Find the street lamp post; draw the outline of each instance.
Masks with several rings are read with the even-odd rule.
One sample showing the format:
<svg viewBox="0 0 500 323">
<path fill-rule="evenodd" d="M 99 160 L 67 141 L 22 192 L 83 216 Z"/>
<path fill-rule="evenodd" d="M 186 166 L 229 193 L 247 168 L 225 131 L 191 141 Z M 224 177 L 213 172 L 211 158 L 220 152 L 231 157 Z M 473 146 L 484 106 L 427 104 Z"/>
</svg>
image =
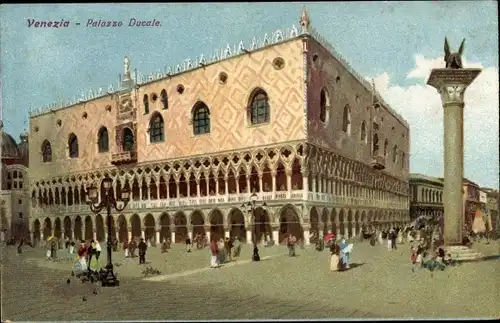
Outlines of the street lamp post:
<svg viewBox="0 0 500 323">
<path fill-rule="evenodd" d="M 253 249 L 252 261 L 260 261 L 260 257 L 256 239 L 257 239 L 257 231 L 256 220 L 255 211 L 257 204 L 257 199 L 258 197 L 254 189 L 251 196 L 250 195 L 250 200 L 246 205 L 244 204 L 241 206 L 244 208 L 246 207 L 247 212 L 251 214 L 253 221 L 252 235 Z M 266 206 L 265 202 L 261 205 Z"/>
<path fill-rule="evenodd" d="M 121 196 L 118 201 L 111 192 L 112 184 L 112 179 L 108 177 L 105 177 L 102 182 L 104 190 L 104 197 L 102 201 L 98 203 L 98 189 L 92 184 L 87 190 L 87 204 L 89 204 L 91 210 L 94 214 L 98 214 L 101 210 L 106 209 L 107 213 L 107 229 L 108 233 L 107 242 L 107 264 L 105 268 L 105 274 L 101 277 L 102 281 L 102 286 L 118 286 L 119 282 L 116 277 L 113 271 L 112 256 L 112 230 L 111 232 L 112 220 L 111 211 L 112 207 L 119 212 L 125 209 L 129 201 L 130 195 L 128 188 L 123 188 L 121 192 Z M 121 201 L 121 207 L 118 205 Z"/>
</svg>

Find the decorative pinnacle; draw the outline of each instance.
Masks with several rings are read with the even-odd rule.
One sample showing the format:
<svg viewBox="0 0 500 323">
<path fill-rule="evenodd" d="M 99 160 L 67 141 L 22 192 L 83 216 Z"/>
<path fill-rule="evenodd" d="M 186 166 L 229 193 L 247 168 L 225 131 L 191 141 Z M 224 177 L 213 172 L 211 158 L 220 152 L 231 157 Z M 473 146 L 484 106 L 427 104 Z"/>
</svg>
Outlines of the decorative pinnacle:
<svg viewBox="0 0 500 323">
<path fill-rule="evenodd" d="M 310 19 L 308 11 L 304 5 L 301 12 L 300 23 L 302 27 L 302 31 L 305 32 L 307 32 L 309 28 L 310 23 Z"/>
</svg>

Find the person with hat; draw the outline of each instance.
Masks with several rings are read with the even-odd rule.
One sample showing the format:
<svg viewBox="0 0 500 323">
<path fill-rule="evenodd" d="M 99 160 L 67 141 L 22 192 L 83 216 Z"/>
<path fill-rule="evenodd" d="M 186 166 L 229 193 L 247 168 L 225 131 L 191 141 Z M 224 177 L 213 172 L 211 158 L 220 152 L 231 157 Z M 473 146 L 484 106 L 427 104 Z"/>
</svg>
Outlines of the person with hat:
<svg viewBox="0 0 500 323">
<path fill-rule="evenodd" d="M 139 264 L 145 264 L 145 259 L 147 247 L 148 247 L 146 243 L 142 237 L 138 246 L 139 252 Z"/>
</svg>

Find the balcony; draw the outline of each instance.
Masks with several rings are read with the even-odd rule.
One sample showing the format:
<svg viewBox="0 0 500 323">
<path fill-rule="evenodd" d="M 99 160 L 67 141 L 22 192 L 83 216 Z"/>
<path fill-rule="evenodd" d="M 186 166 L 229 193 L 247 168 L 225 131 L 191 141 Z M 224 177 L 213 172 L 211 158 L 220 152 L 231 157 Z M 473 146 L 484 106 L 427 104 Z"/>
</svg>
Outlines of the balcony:
<svg viewBox="0 0 500 323">
<path fill-rule="evenodd" d="M 215 195 L 203 197 L 189 197 L 146 200 L 134 200 L 129 203 L 127 207 L 129 211 L 135 210 L 156 209 L 163 210 L 168 209 L 208 207 L 209 208 L 226 204 L 239 206 L 244 203 L 248 202 L 250 198 L 248 193 L 241 193 L 239 194 Z M 339 196 L 325 193 L 308 192 L 306 200 L 313 202 L 322 202 L 329 206 L 342 207 L 372 207 L 403 210 L 407 210 L 408 206 L 403 202 L 390 202 L 358 197 Z M 69 206 L 61 205 L 55 205 L 33 209 L 33 213 L 38 217 L 45 216 L 81 215 L 90 213 L 89 206 L 82 204 Z M 304 200 L 304 191 L 300 190 L 296 190 L 289 192 L 280 191 L 275 193 L 269 192 L 258 193 L 258 200 L 263 201 L 270 205 L 276 202 L 282 204 L 292 202 L 298 202 Z"/>
<path fill-rule="evenodd" d="M 385 159 L 383 156 L 375 155 L 377 156 L 372 156 L 372 159 L 371 164 L 374 169 L 380 170 L 385 169 Z"/>
<path fill-rule="evenodd" d="M 120 165 L 132 163 L 136 163 L 137 161 L 137 152 L 135 151 L 123 151 L 125 152 L 115 153 L 117 154 L 112 154 L 111 163 L 115 165 Z"/>
</svg>

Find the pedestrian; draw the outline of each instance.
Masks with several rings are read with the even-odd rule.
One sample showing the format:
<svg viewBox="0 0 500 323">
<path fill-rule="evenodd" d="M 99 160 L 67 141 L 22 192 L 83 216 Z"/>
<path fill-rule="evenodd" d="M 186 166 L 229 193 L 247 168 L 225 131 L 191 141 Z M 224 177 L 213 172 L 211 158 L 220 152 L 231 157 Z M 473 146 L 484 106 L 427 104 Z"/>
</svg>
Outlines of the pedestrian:
<svg viewBox="0 0 500 323">
<path fill-rule="evenodd" d="M 291 234 L 289 234 L 289 236 L 287 240 L 287 244 L 289 251 L 289 256 L 291 257 L 295 257 L 296 255 L 295 249 L 295 245 L 297 241 L 296 237 Z"/>
<path fill-rule="evenodd" d="M 137 241 L 134 239 L 132 239 L 129 245 L 129 249 L 130 255 L 133 259 L 135 256 L 135 252 L 138 246 Z"/>
<path fill-rule="evenodd" d="M 89 258 L 88 260 L 89 268 L 92 266 L 90 266 L 92 259 L 92 258 L 96 256 L 96 245 L 94 240 L 92 239 L 89 245 L 88 246 L 88 252 Z"/>
<path fill-rule="evenodd" d="M 69 251 L 69 256 L 72 261 L 74 259 L 75 243 L 73 239 L 70 240 L 69 249 L 68 247 Z"/>
<path fill-rule="evenodd" d="M 217 246 L 219 251 L 218 256 L 219 261 L 218 259 L 219 264 L 222 264 L 226 262 L 226 254 L 225 243 L 223 238 L 220 238 L 219 243 L 218 241 Z"/>
<path fill-rule="evenodd" d="M 339 255 L 340 251 L 339 245 L 338 247 L 335 243 L 330 246 L 330 271 L 338 271 L 340 266 L 340 259 Z"/>
<path fill-rule="evenodd" d="M 164 238 L 161 246 L 161 253 L 166 253 L 168 250 L 168 246 L 166 238 L 165 240 Z"/>
<path fill-rule="evenodd" d="M 232 257 L 231 250 L 233 246 L 233 241 L 229 237 L 225 239 L 225 244 L 224 246 L 226 250 L 226 253 L 227 261 L 230 262 L 232 261 Z"/>
<path fill-rule="evenodd" d="M 219 249 L 218 251 L 217 241 L 216 243 L 215 239 L 212 239 L 210 246 L 211 257 L 210 266 L 211 268 L 215 268 L 219 267 L 218 258 Z"/>
<path fill-rule="evenodd" d="M 397 234 L 395 230 L 394 229 L 390 237 L 391 239 L 391 248 L 397 250 L 396 244 Z"/>
<path fill-rule="evenodd" d="M 129 246 L 128 239 L 125 238 L 125 239 L 123 243 L 124 257 L 127 258 L 129 257 L 129 248 L 128 250 Z"/>
<path fill-rule="evenodd" d="M 139 252 L 139 264 L 145 264 L 146 251 L 148 246 L 144 241 L 144 240 L 142 237 L 138 246 Z"/>
<path fill-rule="evenodd" d="M 100 244 L 99 241 L 96 241 L 95 244 L 95 251 L 96 259 L 99 260 L 101 252 L 102 252 L 102 249 Z"/>
<path fill-rule="evenodd" d="M 191 240 L 189 236 L 189 234 L 186 238 L 185 242 L 186 246 L 186 250 L 189 254 L 191 251 L 192 245 Z"/>
<path fill-rule="evenodd" d="M 234 254 L 233 252 L 234 257 L 239 257 L 241 250 L 241 242 L 239 237 L 236 237 L 234 241 Z"/>
</svg>

